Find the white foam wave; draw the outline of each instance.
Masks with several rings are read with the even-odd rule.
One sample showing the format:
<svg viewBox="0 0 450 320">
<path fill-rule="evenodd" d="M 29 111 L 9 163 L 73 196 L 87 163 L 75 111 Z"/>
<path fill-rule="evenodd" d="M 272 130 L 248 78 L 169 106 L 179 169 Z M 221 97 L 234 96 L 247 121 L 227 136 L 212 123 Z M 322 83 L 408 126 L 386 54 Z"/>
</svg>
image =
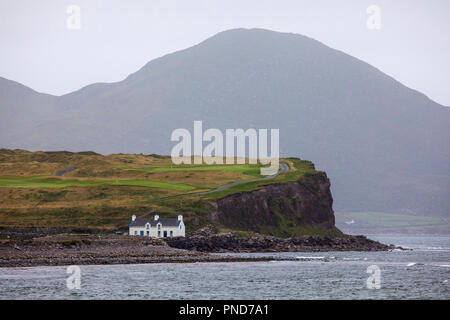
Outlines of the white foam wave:
<svg viewBox="0 0 450 320">
<path fill-rule="evenodd" d="M 305 260 L 322 260 L 326 258 L 322 256 L 321 256 L 297 256 L 296 259 Z"/>
</svg>

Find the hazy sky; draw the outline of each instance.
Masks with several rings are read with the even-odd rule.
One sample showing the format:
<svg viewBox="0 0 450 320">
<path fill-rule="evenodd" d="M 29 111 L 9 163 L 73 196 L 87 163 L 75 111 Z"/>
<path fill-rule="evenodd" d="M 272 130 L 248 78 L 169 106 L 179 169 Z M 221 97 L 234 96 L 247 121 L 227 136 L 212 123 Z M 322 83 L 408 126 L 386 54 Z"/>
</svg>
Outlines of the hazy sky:
<svg viewBox="0 0 450 320">
<path fill-rule="evenodd" d="M 147 62 L 162 55 L 191 46 L 223 30 L 240 27 L 256 27 L 306 35 L 367 62 L 412 88 L 417 89 L 439 103 L 450 106 L 450 1 L 446 0 L 356 0 L 352 1 L 318 0 L 305 1 L 295 0 L 139 0 L 0 0 L 0 76 L 22 83 L 38 91 L 58 95 L 67 93 L 94 82 L 111 82 L 121 80 L 141 67 Z M 367 8 L 374 4 L 381 10 L 380 29 L 368 29 L 367 24 Z M 67 25 L 69 4 L 80 7 L 80 29 L 69 29 Z M 70 26 L 76 26 L 76 20 Z"/>
</svg>

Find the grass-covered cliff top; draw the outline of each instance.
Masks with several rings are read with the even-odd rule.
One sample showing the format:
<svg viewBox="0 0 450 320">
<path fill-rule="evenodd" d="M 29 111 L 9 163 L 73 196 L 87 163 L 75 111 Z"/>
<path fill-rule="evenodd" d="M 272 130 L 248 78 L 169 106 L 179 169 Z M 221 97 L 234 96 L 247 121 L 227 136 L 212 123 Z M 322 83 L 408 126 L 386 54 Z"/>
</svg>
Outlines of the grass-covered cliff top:
<svg viewBox="0 0 450 320">
<path fill-rule="evenodd" d="M 277 183 L 282 183 L 296 181 L 302 177 L 308 174 L 315 174 L 319 172 L 315 170 L 313 163 L 309 161 L 296 158 L 284 158 L 280 159 L 280 163 L 287 164 L 289 168 L 289 172 L 282 173 L 272 179 L 268 180 L 260 179 L 253 181 L 248 182 L 231 187 L 223 191 L 216 192 L 208 194 L 207 197 L 213 199 L 218 199 L 234 193 L 251 191 L 259 189 L 265 185 Z"/>
<path fill-rule="evenodd" d="M 317 174 L 311 162 L 293 158 L 279 159 L 289 166 L 289 171 L 269 180 L 261 180 L 259 165 L 174 165 L 169 156 L 134 154 L 113 154 L 105 156 L 94 152 L 31 152 L 23 150 L 0 149 L 0 227 L 18 227 L 41 226 L 49 227 L 120 228 L 126 227 L 132 214 L 142 215 L 148 212 L 161 212 L 169 216 L 174 216 L 182 211 L 188 222 L 201 226 L 207 222 L 207 213 L 211 211 L 209 201 L 235 193 L 255 190 L 266 184 L 279 183 L 297 180 L 307 174 Z M 249 181 L 218 192 L 213 190 L 230 183 Z"/>
</svg>

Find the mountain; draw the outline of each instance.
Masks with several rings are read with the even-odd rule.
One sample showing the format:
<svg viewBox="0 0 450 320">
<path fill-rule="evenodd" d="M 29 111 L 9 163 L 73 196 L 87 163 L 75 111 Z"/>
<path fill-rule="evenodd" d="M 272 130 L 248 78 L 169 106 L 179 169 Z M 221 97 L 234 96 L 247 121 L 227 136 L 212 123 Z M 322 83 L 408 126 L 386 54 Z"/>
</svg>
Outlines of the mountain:
<svg viewBox="0 0 450 320">
<path fill-rule="evenodd" d="M 121 82 L 93 84 L 61 97 L 39 94 L 18 84 L 5 80 L 0 81 L 1 124 L 0 147 L 12 148 L 83 151 L 92 150 L 99 152 L 158 153 L 168 154 L 174 144 L 170 140 L 170 133 L 177 128 L 192 129 L 194 120 L 203 120 L 203 128 L 280 128 L 280 149 L 283 156 L 297 156 L 315 162 L 318 169 L 325 170 L 331 178 L 336 211 L 374 211 L 445 216 L 450 212 L 450 108 L 439 105 L 420 93 L 411 89 L 366 63 L 305 36 L 258 29 L 235 29 L 220 33 L 195 46 L 153 60 Z"/>
<path fill-rule="evenodd" d="M 0 77 L 0 137 L 2 144 L 5 142 L 4 138 L 12 139 L 16 134 L 21 140 L 21 129 L 26 128 L 32 128 L 42 122 L 47 121 L 56 110 L 56 97 L 46 94 L 39 93 L 19 83 Z"/>
</svg>

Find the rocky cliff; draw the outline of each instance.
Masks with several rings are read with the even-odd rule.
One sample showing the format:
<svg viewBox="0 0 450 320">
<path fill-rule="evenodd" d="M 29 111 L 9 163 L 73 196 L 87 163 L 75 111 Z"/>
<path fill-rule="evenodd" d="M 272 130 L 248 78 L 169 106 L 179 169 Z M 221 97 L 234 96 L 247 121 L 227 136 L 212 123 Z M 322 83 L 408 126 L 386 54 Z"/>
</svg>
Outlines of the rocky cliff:
<svg viewBox="0 0 450 320">
<path fill-rule="evenodd" d="M 212 217 L 213 223 L 235 230 L 242 230 L 283 237 L 306 235 L 320 235 L 341 233 L 335 227 L 335 219 L 332 207 L 333 199 L 330 190 L 330 182 L 324 172 L 316 172 L 312 174 L 305 174 L 296 181 L 266 185 L 255 191 L 235 193 L 218 200 L 214 204 L 216 209 Z"/>
</svg>

